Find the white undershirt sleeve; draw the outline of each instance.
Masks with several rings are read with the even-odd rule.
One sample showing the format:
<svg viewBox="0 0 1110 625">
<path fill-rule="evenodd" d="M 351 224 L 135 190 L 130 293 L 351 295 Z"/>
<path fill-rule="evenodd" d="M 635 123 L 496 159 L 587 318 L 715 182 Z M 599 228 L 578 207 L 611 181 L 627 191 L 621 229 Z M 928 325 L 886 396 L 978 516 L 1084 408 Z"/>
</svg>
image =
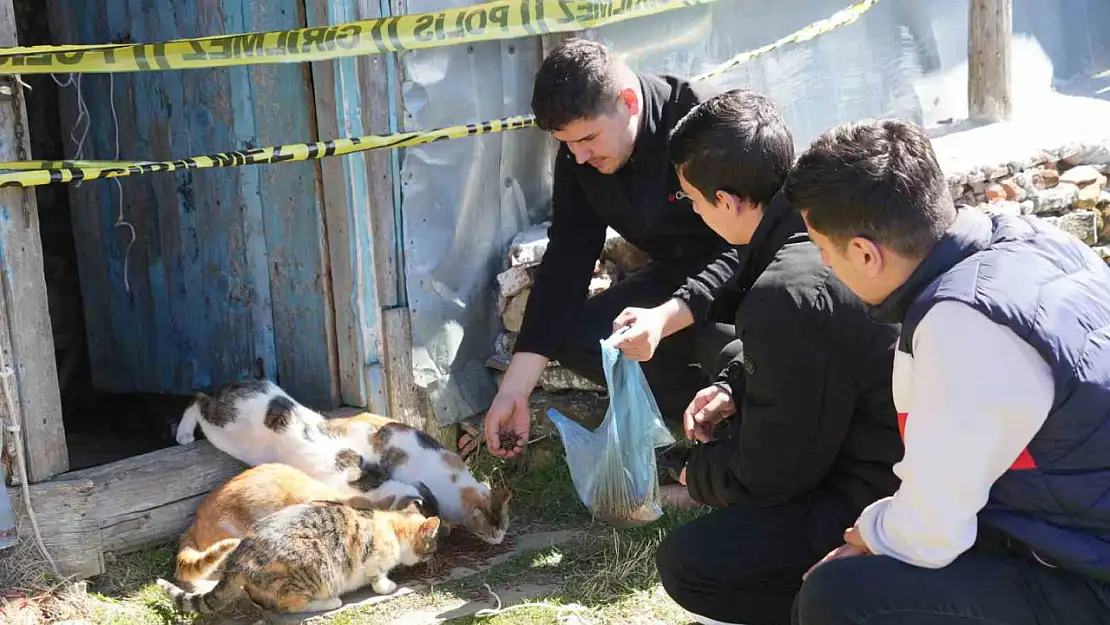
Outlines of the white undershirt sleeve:
<svg viewBox="0 0 1110 625">
<path fill-rule="evenodd" d="M 903 482 L 894 495 L 878 501 L 865 509 L 858 520 L 859 532 L 871 551 L 922 567 L 941 569 L 974 544 L 977 533 L 977 514 L 986 503 L 991 486 L 1011 466 L 1043 424 L 1054 400 L 1054 381 L 1049 366 L 1034 348 L 1006 327 L 998 325 L 965 304 L 947 301 L 934 305 L 918 325 L 913 340 L 912 380 L 905 431 L 905 456 L 893 469 Z"/>
</svg>

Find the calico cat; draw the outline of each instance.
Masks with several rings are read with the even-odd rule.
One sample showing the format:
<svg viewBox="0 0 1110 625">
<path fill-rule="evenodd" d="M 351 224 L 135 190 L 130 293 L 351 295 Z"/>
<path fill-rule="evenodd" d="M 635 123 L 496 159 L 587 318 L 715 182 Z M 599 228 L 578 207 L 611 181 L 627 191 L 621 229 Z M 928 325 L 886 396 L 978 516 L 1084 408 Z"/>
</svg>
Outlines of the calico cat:
<svg viewBox="0 0 1110 625">
<path fill-rule="evenodd" d="M 337 609 L 343 604 L 340 596 L 369 584 L 377 594 L 391 594 L 398 587 L 387 575 L 398 565 L 414 565 L 428 560 L 438 547 L 439 517 L 428 518 L 414 510 L 386 511 L 333 502 L 313 502 L 286 507 L 256 522 L 217 567 L 218 583 L 210 591 L 189 593 L 162 579 L 156 581 L 167 593 L 179 611 L 189 613 L 219 612 L 232 601 L 244 595 L 260 608 L 283 613 L 310 612 Z"/>
<path fill-rule="evenodd" d="M 286 507 L 318 500 L 340 502 L 372 509 L 402 509 L 413 503 L 425 516 L 437 516 L 431 493 L 421 484 L 416 489 L 392 480 L 363 495 L 352 495 L 313 478 L 296 468 L 284 464 L 268 463 L 247 469 L 211 492 L 197 510 L 194 521 L 181 537 L 175 563 L 175 577 L 177 581 L 195 588 L 199 582 L 206 580 L 228 552 L 234 549 L 255 522 Z"/>
<path fill-rule="evenodd" d="M 424 483 L 436 502 L 440 516 L 449 523 L 460 524 L 487 543 L 498 544 L 503 541 L 509 525 L 508 505 L 511 494 L 504 488 L 490 488 L 473 477 L 459 454 L 446 448 L 426 433 L 403 423 L 384 419 L 377 415 L 364 413 L 350 417 L 326 420 L 324 427 L 331 435 L 344 441 L 364 457 L 364 469 L 384 479 L 409 484 Z"/>
<path fill-rule="evenodd" d="M 508 491 L 490 488 L 473 478 L 459 454 L 446 449 L 426 433 L 381 416 L 364 413 L 350 417 L 330 419 L 298 403 L 269 380 L 254 380 L 224 387 L 214 397 L 200 394 L 185 412 L 176 435 L 180 445 L 192 442 L 198 424 L 212 445 L 250 466 L 274 461 L 290 465 L 329 485 L 355 493 L 368 491 L 390 480 L 413 486 L 424 483 L 439 506 L 439 516 L 446 524 L 461 525 L 491 545 L 502 542 L 508 528 Z"/>
</svg>

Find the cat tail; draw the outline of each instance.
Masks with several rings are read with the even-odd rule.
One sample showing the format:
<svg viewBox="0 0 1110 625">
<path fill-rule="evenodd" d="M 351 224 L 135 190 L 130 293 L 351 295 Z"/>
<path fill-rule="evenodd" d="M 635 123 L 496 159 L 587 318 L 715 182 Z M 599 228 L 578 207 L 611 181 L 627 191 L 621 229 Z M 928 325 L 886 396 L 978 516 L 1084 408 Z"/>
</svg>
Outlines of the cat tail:
<svg viewBox="0 0 1110 625">
<path fill-rule="evenodd" d="M 187 534 L 182 540 L 176 559 L 175 577 L 179 582 L 191 583 L 208 578 L 216 567 L 222 562 L 226 555 L 238 546 L 240 542 L 240 538 L 231 538 L 220 540 L 204 550 L 199 550 L 191 535 Z"/>
<path fill-rule="evenodd" d="M 155 581 L 168 595 L 177 611 L 183 613 L 209 614 L 215 612 L 238 596 L 242 591 L 243 582 L 241 573 L 230 572 L 221 578 L 218 584 L 210 590 L 199 592 L 188 592 L 165 580 L 160 578 Z"/>
</svg>

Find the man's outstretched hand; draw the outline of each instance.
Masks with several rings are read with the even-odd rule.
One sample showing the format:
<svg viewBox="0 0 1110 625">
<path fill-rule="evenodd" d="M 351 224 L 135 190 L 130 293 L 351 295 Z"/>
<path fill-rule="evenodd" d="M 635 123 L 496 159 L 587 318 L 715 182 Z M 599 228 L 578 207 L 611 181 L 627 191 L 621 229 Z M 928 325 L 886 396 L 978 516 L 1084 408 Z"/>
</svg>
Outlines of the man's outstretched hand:
<svg viewBox="0 0 1110 625">
<path fill-rule="evenodd" d="M 498 394 L 487 412 L 484 423 L 484 431 L 487 448 L 493 455 L 504 458 L 512 458 L 521 453 L 527 444 L 530 426 L 530 412 L 527 396 Z"/>
<path fill-rule="evenodd" d="M 625 330 L 618 341 L 614 345 L 629 359 L 642 362 L 651 360 L 662 338 L 667 319 L 664 313 L 657 308 L 648 309 L 631 307 L 623 310 L 613 322 L 613 333 Z"/>
</svg>

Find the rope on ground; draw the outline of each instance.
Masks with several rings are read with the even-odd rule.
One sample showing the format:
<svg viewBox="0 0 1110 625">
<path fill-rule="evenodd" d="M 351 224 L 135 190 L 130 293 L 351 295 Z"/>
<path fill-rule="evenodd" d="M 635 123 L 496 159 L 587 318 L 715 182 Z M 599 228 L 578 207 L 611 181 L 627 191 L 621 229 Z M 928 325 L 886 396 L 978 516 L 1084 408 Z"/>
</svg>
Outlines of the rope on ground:
<svg viewBox="0 0 1110 625">
<path fill-rule="evenodd" d="M 483 584 L 487 591 L 497 602 L 497 608 L 487 608 L 478 611 L 473 615 L 477 618 L 489 618 L 503 614 L 513 610 L 530 607 L 551 609 L 556 611 L 556 622 L 562 625 L 591 625 L 593 624 L 578 613 L 588 610 L 585 606 L 578 604 L 559 605 L 546 602 L 533 602 L 517 604 L 503 608 L 502 601 L 498 594 L 487 584 Z"/>
</svg>

